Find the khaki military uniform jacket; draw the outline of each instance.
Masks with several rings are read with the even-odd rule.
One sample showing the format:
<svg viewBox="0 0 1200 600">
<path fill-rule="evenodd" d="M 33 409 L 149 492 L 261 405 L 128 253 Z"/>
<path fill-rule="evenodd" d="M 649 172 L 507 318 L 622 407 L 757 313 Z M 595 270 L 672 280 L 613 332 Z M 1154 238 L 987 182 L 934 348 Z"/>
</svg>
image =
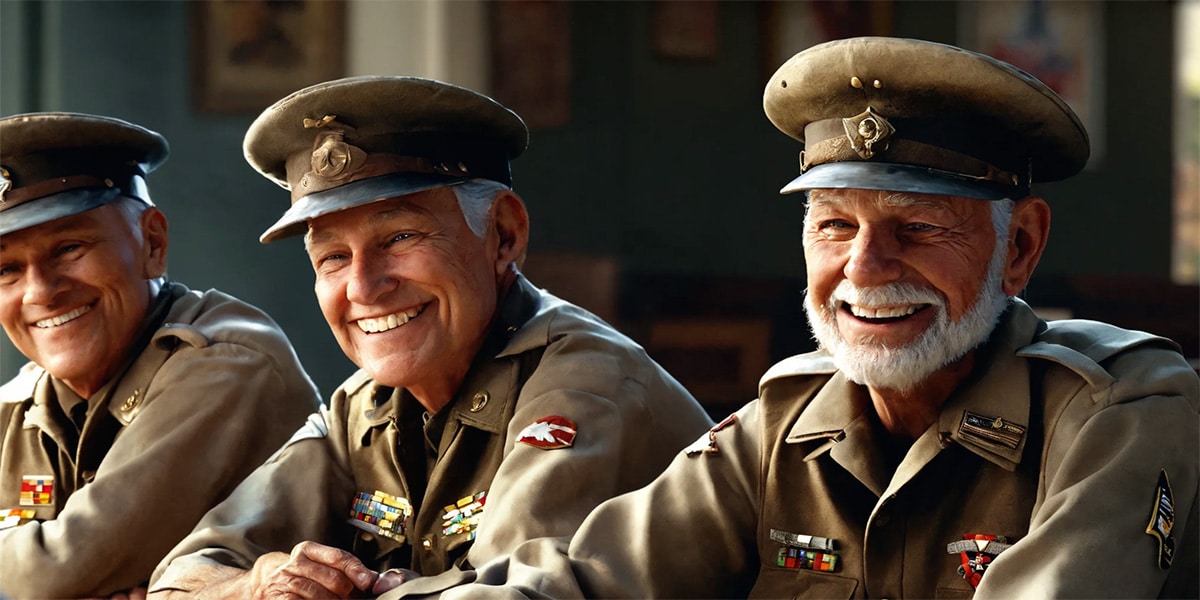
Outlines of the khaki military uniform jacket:
<svg viewBox="0 0 1200 600">
<path fill-rule="evenodd" d="M 906 452 L 892 450 L 870 404 L 823 354 L 799 356 L 776 365 L 762 378 L 759 397 L 714 431 L 708 443 L 679 458 L 649 487 L 602 504 L 570 541 L 539 540 L 518 548 L 511 558 L 487 565 L 476 572 L 478 584 L 507 584 L 504 595 L 663 598 L 926 598 L 1197 597 L 1197 479 L 1200 469 L 1200 394 L 1197 377 L 1170 341 L 1088 321 L 1041 322 L 1024 303 L 1016 299 L 977 361 L 977 373 L 947 400 L 937 421 Z M 446 596 L 502 595 L 499 589 L 467 585 Z M 957 570 L 963 565 L 984 565 L 977 590 Z M 1002 536 L 991 546 L 975 543 L 974 536 Z M 798 567 L 805 562 L 832 567 L 829 571 Z M 1159 481 L 1169 481 L 1170 500 L 1166 500 Z"/>
<path fill-rule="evenodd" d="M 359 371 L 334 393 L 329 410 L 314 418 L 280 454 L 252 475 L 226 502 L 216 508 L 156 571 L 152 590 L 195 589 L 197 581 L 188 579 L 189 568 L 212 561 L 247 569 L 262 552 L 289 550 L 305 539 L 350 550 L 374 570 L 405 567 L 427 575 L 483 563 L 534 537 L 569 534 L 600 501 L 649 483 L 682 448 L 708 430 L 712 421 L 688 392 L 646 355 L 642 348 L 587 312 L 532 287 L 520 277 L 501 307 L 488 339 L 454 399 L 430 419 L 409 394 L 378 385 Z M 374 522 L 360 514 L 373 497 L 377 509 L 393 515 Z"/>
<path fill-rule="evenodd" d="M 265 313 L 218 291 L 193 292 L 178 284 L 168 284 L 145 328 L 144 346 L 120 374 L 90 399 L 91 409 L 74 447 L 66 441 L 75 437 L 74 424 L 66 420 L 54 397 L 52 377 L 31 363 L 0 389 L 0 510 L 9 518 L 0 533 L 0 596 L 50 598 L 101 596 L 146 583 L 155 565 L 195 524 L 206 511 L 231 492 L 237 483 L 274 452 L 319 404 L 319 396 L 282 331 Z"/>
</svg>

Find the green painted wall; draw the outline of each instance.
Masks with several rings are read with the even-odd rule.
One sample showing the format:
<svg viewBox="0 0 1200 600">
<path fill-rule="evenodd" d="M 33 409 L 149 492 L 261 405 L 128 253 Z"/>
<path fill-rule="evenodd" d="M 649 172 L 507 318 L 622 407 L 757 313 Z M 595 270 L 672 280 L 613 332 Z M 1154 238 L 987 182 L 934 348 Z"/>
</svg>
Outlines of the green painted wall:
<svg viewBox="0 0 1200 600">
<path fill-rule="evenodd" d="M 799 202 L 777 196 L 777 190 L 795 174 L 799 146 L 775 130 L 761 113 L 761 93 L 768 74 L 762 66 L 762 3 L 722 2 L 718 59 L 706 62 L 669 62 L 656 57 L 650 48 L 650 5 L 640 2 L 573 2 L 572 9 L 572 121 L 562 128 L 533 131 L 530 150 L 513 165 L 517 188 L 527 200 L 533 219 L 532 251 L 565 251 L 616 256 L 626 273 L 794 278 L 802 275 Z M 166 135 L 172 143 L 172 158 L 150 178 L 152 193 L 171 221 L 170 275 L 195 288 L 217 287 L 270 311 L 287 331 L 322 392 L 328 394 L 351 370 L 321 318 L 311 289 L 312 276 L 298 239 L 262 246 L 256 237 L 286 206 L 286 194 L 253 172 L 241 157 L 240 141 L 254 115 L 196 114 L 189 104 L 188 3 L 172 1 L 36 2 L 0 0 L 0 115 L 40 109 L 104 113 L 141 123 Z M 1039 188 L 1056 209 L 1051 243 L 1039 272 L 1044 276 L 1076 274 L 1139 274 L 1167 278 L 1170 252 L 1172 4 L 1163 1 L 1104 2 L 1106 143 L 1103 162 L 1073 181 Z M 957 2 L 897 2 L 893 6 L 894 34 L 956 43 Z M 7 380 L 22 361 L 5 340 L 0 349 L 0 376 Z"/>
</svg>

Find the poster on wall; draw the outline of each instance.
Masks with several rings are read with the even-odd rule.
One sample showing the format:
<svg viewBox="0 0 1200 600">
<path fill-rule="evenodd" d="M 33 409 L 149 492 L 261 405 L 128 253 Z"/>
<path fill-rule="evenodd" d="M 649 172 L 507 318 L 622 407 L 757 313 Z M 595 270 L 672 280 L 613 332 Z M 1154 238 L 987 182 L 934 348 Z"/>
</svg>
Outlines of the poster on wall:
<svg viewBox="0 0 1200 600">
<path fill-rule="evenodd" d="M 761 18 L 764 42 L 763 63 L 764 81 L 770 77 L 782 64 L 797 53 L 814 45 L 837 39 L 864 36 L 887 36 L 892 34 L 893 5 L 891 0 L 773 0 L 762 4 Z"/>
<path fill-rule="evenodd" d="M 501 0 L 487 4 L 490 10 L 491 61 L 490 74 L 492 97 L 519 114 L 530 128 L 550 128 L 567 124 L 571 116 L 571 82 L 570 3 L 553 0 Z"/>
<path fill-rule="evenodd" d="M 1091 142 L 1091 153 L 1088 168 L 1096 166 L 1104 149 L 1103 96 L 1102 78 L 1104 55 L 1103 2 L 1051 2 L 1043 0 L 995 0 L 965 3 L 960 13 L 959 46 L 986 54 L 1009 63 L 1035 76 L 1060 95 L 1077 114 L 1087 128 Z"/>
<path fill-rule="evenodd" d="M 192 66 L 193 100 L 196 110 L 203 112 L 258 112 L 292 92 L 307 86 L 340 77 L 343 73 L 344 3 L 319 0 L 213 0 L 192 3 Z"/>
</svg>

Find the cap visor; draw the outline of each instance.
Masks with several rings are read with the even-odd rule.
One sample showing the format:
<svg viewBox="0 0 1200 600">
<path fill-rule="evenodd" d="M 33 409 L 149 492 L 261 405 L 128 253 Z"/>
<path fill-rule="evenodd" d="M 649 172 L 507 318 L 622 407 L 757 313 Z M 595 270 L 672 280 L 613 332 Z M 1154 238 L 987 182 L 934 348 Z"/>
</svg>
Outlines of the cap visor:
<svg viewBox="0 0 1200 600">
<path fill-rule="evenodd" d="M 814 166 L 781 189 L 780 194 L 817 189 L 861 189 L 943 195 L 988 200 L 1012 199 L 1016 200 L 1028 195 L 1028 191 L 1014 186 L 1006 186 L 990 181 L 974 179 L 935 169 L 902 164 L 862 162 L 831 162 Z"/>
<path fill-rule="evenodd" d="M 293 204 L 278 221 L 262 234 L 260 242 L 267 243 L 304 233 L 308 221 L 314 218 L 368 203 L 436 188 L 461 184 L 469 179 L 433 173 L 392 173 L 357 181 L 334 188 L 304 196 Z"/>
<path fill-rule="evenodd" d="M 0 235 L 4 235 L 65 217 L 77 214 L 108 204 L 121 196 L 120 190 L 114 188 L 110 189 L 87 188 L 70 190 L 28 201 L 7 210 L 0 211 Z"/>
</svg>

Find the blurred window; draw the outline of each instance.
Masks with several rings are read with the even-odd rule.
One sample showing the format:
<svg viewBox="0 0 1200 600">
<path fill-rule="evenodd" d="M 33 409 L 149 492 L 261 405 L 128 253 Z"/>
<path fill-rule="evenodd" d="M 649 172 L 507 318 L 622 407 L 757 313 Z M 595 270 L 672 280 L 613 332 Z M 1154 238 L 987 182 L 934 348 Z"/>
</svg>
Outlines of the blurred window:
<svg viewBox="0 0 1200 600">
<path fill-rule="evenodd" d="M 1177 15 L 1176 19 L 1175 130 L 1174 151 L 1175 173 L 1174 210 L 1175 224 L 1172 275 L 1174 282 L 1181 284 L 1194 284 L 1200 282 L 1200 0 L 1187 0 L 1176 5 Z"/>
</svg>

